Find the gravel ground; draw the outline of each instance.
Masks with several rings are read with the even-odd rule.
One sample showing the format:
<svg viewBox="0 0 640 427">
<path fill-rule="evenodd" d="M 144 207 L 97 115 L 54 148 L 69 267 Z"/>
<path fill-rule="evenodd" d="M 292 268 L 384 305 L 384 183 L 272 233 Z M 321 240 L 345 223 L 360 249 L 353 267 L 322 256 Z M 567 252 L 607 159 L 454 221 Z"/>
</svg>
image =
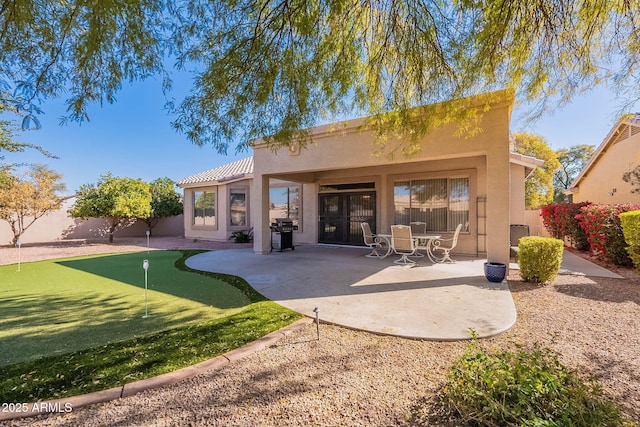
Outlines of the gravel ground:
<svg viewBox="0 0 640 427">
<path fill-rule="evenodd" d="M 147 426 L 203 425 L 222 426 L 256 426 L 307 425 L 328 426 L 456 425 L 435 422 L 433 401 L 444 380 L 446 369 L 466 348 L 466 342 L 435 342 L 410 340 L 355 331 L 328 325 L 321 325 L 321 337 L 317 341 L 315 325 L 310 325 L 267 348 L 222 368 L 160 389 L 150 390 L 128 398 L 82 408 L 75 408 L 72 412 L 11 421 L 6 425 L 25 426 L 65 426 L 78 425 Z M 559 351 L 566 364 L 598 379 L 606 394 L 616 401 L 631 420 L 640 422 L 640 277 L 630 270 L 617 269 L 625 280 L 564 275 L 558 277 L 552 285 L 541 287 L 523 283 L 516 271 L 508 278 L 518 312 L 517 324 L 503 335 L 481 341 L 482 345 L 494 349 L 507 349 L 517 342 L 527 347 L 537 342 Z"/>
<path fill-rule="evenodd" d="M 116 237 L 111 245 L 104 239 L 61 240 L 52 242 L 23 244 L 20 249 L 9 246 L 0 246 L 0 265 L 17 264 L 19 256 L 21 263 L 53 258 L 61 258 L 85 255 L 128 252 L 134 252 L 148 249 L 146 237 L 138 238 L 120 238 Z M 182 238 L 168 237 L 151 237 L 149 241 L 149 248 L 153 250 L 176 249 L 205 249 L 210 250 L 249 247 L 253 244 L 240 244 L 232 242 L 215 242 L 202 240 L 194 241 Z"/>
</svg>

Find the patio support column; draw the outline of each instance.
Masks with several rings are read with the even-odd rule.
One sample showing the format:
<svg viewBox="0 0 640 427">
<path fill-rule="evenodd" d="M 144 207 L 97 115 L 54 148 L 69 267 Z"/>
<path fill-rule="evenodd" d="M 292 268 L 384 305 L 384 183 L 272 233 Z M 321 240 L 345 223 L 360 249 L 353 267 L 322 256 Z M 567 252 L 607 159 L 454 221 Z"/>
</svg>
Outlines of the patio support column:
<svg viewBox="0 0 640 427">
<path fill-rule="evenodd" d="M 377 204 L 376 209 L 377 209 L 376 214 L 377 219 L 376 230 L 377 233 L 385 233 L 390 229 L 390 225 L 393 224 L 393 216 L 394 212 L 393 207 L 393 183 L 389 178 L 387 173 L 381 173 L 379 183 L 379 192 L 376 201 Z"/>
<path fill-rule="evenodd" d="M 487 154 L 487 224 L 487 261 L 503 263 L 509 266 L 509 232 L 510 210 L 510 175 L 508 141 L 508 137 L 505 137 L 507 147 L 496 147 Z"/>
<path fill-rule="evenodd" d="M 255 254 L 266 254 L 270 253 L 271 247 L 271 235 L 269 225 L 269 177 L 264 175 L 260 174 L 254 172 L 253 187 L 251 194 L 252 215 L 254 219 L 254 235 L 253 246 Z"/>
</svg>

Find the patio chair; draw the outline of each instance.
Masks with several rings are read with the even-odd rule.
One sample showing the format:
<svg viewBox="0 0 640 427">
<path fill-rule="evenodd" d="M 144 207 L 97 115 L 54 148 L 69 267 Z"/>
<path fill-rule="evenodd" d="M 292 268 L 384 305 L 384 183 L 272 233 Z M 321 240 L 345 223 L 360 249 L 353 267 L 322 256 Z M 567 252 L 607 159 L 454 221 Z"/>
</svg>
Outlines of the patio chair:
<svg viewBox="0 0 640 427">
<path fill-rule="evenodd" d="M 519 240 L 523 237 L 529 236 L 530 234 L 529 226 L 524 224 L 510 224 L 510 257 L 515 258 L 516 263 L 518 260 L 518 248 Z"/>
<path fill-rule="evenodd" d="M 412 235 L 426 234 L 426 223 L 424 222 L 410 222 L 409 227 L 410 225 Z M 413 254 L 412 257 L 424 257 L 425 255 L 420 252 L 419 249 L 424 249 L 421 247 L 419 247 L 414 256 Z M 420 244 L 420 242 L 417 243 Z"/>
<path fill-rule="evenodd" d="M 392 237 L 391 242 L 394 253 L 401 255 L 400 259 L 394 261 L 395 264 L 405 265 L 409 265 L 413 266 L 417 263 L 407 257 L 412 256 L 416 256 L 418 244 L 417 239 L 412 238 L 411 227 L 404 225 L 391 225 L 391 231 Z"/>
<path fill-rule="evenodd" d="M 363 233 L 364 242 L 368 247 L 372 249 L 372 252 L 366 255 L 366 257 L 375 258 L 381 258 L 385 256 L 377 251 L 384 247 L 384 243 L 375 239 L 375 236 L 372 232 L 369 223 L 365 222 L 361 222 L 361 226 Z"/>
<path fill-rule="evenodd" d="M 426 223 L 424 222 L 410 222 L 410 226 L 412 234 L 426 234 Z"/>
<path fill-rule="evenodd" d="M 451 252 L 457 245 L 459 234 L 462 228 L 462 224 L 458 224 L 454 233 L 453 237 L 450 239 L 439 239 L 433 242 L 432 252 L 436 261 L 440 263 L 456 263 L 450 256 Z M 451 244 L 447 246 L 442 246 L 442 242 L 451 242 Z M 442 256 L 438 257 L 435 253 L 437 251 L 442 251 Z"/>
</svg>

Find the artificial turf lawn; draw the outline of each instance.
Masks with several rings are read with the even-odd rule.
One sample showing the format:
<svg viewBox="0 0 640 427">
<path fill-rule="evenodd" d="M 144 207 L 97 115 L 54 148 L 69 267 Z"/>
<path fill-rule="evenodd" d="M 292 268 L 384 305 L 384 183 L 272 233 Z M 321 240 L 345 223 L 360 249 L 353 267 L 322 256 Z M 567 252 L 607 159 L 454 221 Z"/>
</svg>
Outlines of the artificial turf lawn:
<svg viewBox="0 0 640 427">
<path fill-rule="evenodd" d="M 18 273 L 16 265 L 0 266 L 0 366 L 31 360 L 39 357 L 71 352 L 146 335 L 175 327 L 234 315 L 249 305 L 249 298 L 239 289 L 221 280 L 176 268 L 174 263 L 183 255 L 178 250 L 144 252 L 53 260 L 22 264 Z M 145 307 L 144 272 L 142 265 L 144 259 L 149 259 L 148 280 L 148 318 L 143 318 Z"/>
<path fill-rule="evenodd" d="M 183 256 L 175 261 L 175 269 L 202 276 L 205 284 L 220 282 L 237 290 L 249 303 L 241 311 L 226 317 L 210 318 L 202 321 L 123 341 L 109 343 L 66 354 L 54 355 L 0 367 L 0 402 L 18 402 L 53 399 L 106 389 L 175 370 L 217 356 L 254 340 L 289 324 L 303 316 L 267 300 L 239 277 L 203 272 L 195 272 L 184 265 L 184 260 L 199 251 L 181 251 Z M 100 257 L 55 261 L 63 263 Z M 101 267 L 93 267 L 94 272 L 102 271 Z M 152 264 L 151 253 L 148 257 Z"/>
<path fill-rule="evenodd" d="M 254 302 L 245 310 L 235 315 L 198 324 L 168 330 L 127 341 L 110 344 L 69 354 L 47 357 L 0 368 L 0 402 L 24 402 L 62 398 L 111 388 L 176 370 L 217 356 L 255 340 L 298 320 L 302 316 L 270 301 Z"/>
</svg>

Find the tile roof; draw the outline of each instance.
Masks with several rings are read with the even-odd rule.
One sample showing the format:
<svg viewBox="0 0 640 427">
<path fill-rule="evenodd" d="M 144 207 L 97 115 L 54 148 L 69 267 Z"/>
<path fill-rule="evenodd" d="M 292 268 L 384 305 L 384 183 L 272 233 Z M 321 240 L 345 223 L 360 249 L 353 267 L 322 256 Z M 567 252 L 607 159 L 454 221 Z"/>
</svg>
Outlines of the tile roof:
<svg viewBox="0 0 640 427">
<path fill-rule="evenodd" d="M 254 164 L 252 156 L 211 169 L 182 179 L 177 182 L 178 186 L 182 187 L 193 184 L 218 182 L 219 183 L 242 178 L 248 174 L 253 174 Z"/>
</svg>

